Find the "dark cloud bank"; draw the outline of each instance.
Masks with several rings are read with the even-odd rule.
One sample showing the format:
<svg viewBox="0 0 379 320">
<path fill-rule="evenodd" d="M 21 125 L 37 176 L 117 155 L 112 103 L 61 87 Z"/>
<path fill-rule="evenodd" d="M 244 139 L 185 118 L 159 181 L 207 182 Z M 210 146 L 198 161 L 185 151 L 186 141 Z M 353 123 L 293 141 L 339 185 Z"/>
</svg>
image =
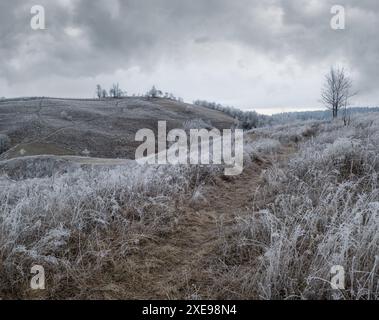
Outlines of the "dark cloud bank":
<svg viewBox="0 0 379 320">
<path fill-rule="evenodd" d="M 4 88 L 0 96 L 36 94 L 70 96 L 88 96 L 94 94 L 89 88 L 99 80 L 107 84 L 113 80 L 120 81 L 127 89 L 142 90 L 153 83 L 173 87 L 164 89 L 177 91 L 188 99 L 200 98 L 219 99 L 223 102 L 236 104 L 241 107 L 275 108 L 318 107 L 317 97 L 323 74 L 331 64 L 345 65 L 353 75 L 363 103 L 377 104 L 378 89 L 379 42 L 377 34 L 379 27 L 379 2 L 375 0 L 341 0 L 337 2 L 346 7 L 346 30 L 335 31 L 330 28 L 330 8 L 336 1 L 296 0 L 234 0 L 112 0 L 108 1 L 82 0 L 36 1 L 45 7 L 47 30 L 33 31 L 30 27 L 30 8 L 37 3 L 33 1 L 9 0 L 0 2 L 0 56 L 2 63 L 0 70 L 0 85 Z M 74 83 L 78 90 L 73 93 L 70 83 Z M 298 98 L 294 96 L 298 89 L 302 91 Z"/>
</svg>

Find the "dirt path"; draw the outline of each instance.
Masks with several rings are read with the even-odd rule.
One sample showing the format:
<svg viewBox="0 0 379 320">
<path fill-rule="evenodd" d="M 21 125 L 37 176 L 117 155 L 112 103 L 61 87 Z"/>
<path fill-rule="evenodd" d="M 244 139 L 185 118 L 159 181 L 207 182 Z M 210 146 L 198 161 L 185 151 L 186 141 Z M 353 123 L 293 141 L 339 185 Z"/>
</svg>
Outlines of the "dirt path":
<svg viewBox="0 0 379 320">
<path fill-rule="evenodd" d="M 251 202 L 260 183 L 260 174 L 271 165 L 269 161 L 257 161 L 244 170 L 243 174 L 235 178 L 230 179 L 218 178 L 214 185 L 207 186 L 204 191 L 204 200 L 180 208 L 180 218 L 173 231 L 156 239 L 149 239 L 139 252 L 139 257 L 131 262 L 130 269 L 138 272 L 138 276 L 125 280 L 129 283 L 126 288 L 118 288 L 118 292 L 122 291 L 125 298 L 132 299 L 180 299 L 213 298 L 208 290 L 213 279 L 210 274 L 210 269 L 206 264 L 209 256 L 217 252 L 216 248 L 220 240 L 220 222 L 228 224 L 233 222 L 235 216 L 248 212 Z M 290 148 L 283 148 L 278 155 L 278 161 L 284 161 L 294 150 Z"/>
</svg>

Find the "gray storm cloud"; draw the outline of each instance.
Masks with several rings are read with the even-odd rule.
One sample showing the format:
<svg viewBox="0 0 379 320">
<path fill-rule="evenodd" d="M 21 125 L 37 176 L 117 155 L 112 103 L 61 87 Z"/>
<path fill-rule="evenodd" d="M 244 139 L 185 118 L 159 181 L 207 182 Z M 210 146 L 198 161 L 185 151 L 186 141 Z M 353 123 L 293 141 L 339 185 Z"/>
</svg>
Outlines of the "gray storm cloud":
<svg viewBox="0 0 379 320">
<path fill-rule="evenodd" d="M 252 56 L 257 55 L 263 56 L 273 63 L 284 64 L 290 59 L 291 65 L 308 70 L 325 64 L 344 63 L 357 78 L 357 85 L 360 90 L 376 95 L 379 75 L 376 71 L 379 61 L 379 41 L 377 35 L 379 28 L 379 2 L 375 0 L 341 0 L 337 2 L 346 7 L 346 30 L 335 31 L 330 28 L 330 8 L 337 1 L 291 0 L 240 0 L 236 1 L 228 0 L 114 0 L 108 1 L 84 0 L 36 1 L 45 7 L 47 30 L 33 31 L 30 27 L 30 9 L 36 2 L 18 0 L 0 2 L 0 56 L 2 63 L 0 70 L 0 79 L 15 94 L 24 95 L 23 90 L 34 81 L 33 89 L 43 92 L 44 83 L 52 77 L 58 79 L 99 78 L 104 75 L 135 67 L 147 74 L 153 74 L 160 64 L 179 69 L 184 65 L 208 64 L 209 55 L 202 55 L 202 51 L 212 47 L 212 53 L 219 64 L 214 66 L 214 74 L 223 66 L 225 57 L 222 51 L 225 46 Z M 250 64 L 239 59 L 238 68 Z M 61 84 L 61 95 L 68 95 Z M 193 76 L 187 74 L 188 80 Z"/>
</svg>

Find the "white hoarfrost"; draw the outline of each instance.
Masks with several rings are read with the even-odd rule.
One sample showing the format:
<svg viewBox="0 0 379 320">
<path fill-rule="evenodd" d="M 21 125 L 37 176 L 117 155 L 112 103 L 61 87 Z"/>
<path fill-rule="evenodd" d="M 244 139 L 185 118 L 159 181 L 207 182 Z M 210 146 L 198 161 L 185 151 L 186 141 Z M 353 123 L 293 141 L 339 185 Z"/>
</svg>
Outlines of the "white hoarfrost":
<svg viewBox="0 0 379 320">
<path fill-rule="evenodd" d="M 379 299 L 379 167 L 378 120 L 378 115 L 353 119 L 352 125 L 346 128 L 339 122 L 317 124 L 317 133 L 299 145 L 299 151 L 290 159 L 289 163 L 281 166 L 274 165 L 264 172 L 262 176 L 263 182 L 251 206 L 250 214 L 238 217 L 232 230 L 225 228 L 220 249 L 224 258 L 223 267 L 218 275 L 216 290 L 223 290 L 235 298 L 292 299 Z M 343 267 L 346 273 L 344 284 L 347 290 L 333 290 L 331 283 L 331 267 L 337 265 Z M 268 137 L 284 137 L 283 130 L 271 128 L 272 132 L 265 131 Z"/>
<path fill-rule="evenodd" d="M 0 154 L 6 151 L 10 148 L 10 138 L 6 135 L 4 134 L 0 134 Z"/>
<path fill-rule="evenodd" d="M 27 281 L 31 265 L 41 264 L 50 275 L 49 293 L 56 297 L 64 297 L 64 292 L 60 293 L 60 286 L 69 283 L 71 287 L 70 297 L 81 297 L 81 292 L 88 286 L 93 286 L 93 277 L 114 266 L 117 261 L 125 261 L 139 239 L 169 230 L 175 222 L 178 214 L 176 207 L 181 201 L 191 197 L 195 188 L 212 175 L 212 168 L 206 168 L 178 166 L 147 166 L 131 165 L 130 167 L 122 166 L 111 169 L 97 168 L 77 169 L 64 174 L 56 174 L 47 178 L 38 178 L 15 181 L 4 179 L 0 180 L 0 244 L 1 252 L 0 295 L 4 296 L 12 290 L 22 296 L 23 286 Z"/>
</svg>

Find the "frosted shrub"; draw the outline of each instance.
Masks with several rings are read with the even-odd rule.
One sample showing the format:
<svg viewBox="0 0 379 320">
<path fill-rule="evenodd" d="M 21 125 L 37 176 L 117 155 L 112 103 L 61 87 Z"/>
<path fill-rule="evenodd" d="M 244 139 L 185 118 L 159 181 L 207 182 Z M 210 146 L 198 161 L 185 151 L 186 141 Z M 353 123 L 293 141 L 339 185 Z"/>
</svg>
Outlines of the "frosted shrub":
<svg viewBox="0 0 379 320">
<path fill-rule="evenodd" d="M 248 147 L 250 147 L 253 152 L 262 153 L 270 153 L 275 152 L 279 150 L 281 146 L 281 143 L 277 140 L 265 138 L 250 142 Z"/>
<path fill-rule="evenodd" d="M 343 138 L 353 138 L 356 133 L 356 132 L 355 128 L 349 127 L 344 127 L 338 130 L 334 130 L 327 132 L 328 131 L 323 131 L 313 139 L 314 142 L 321 145 L 334 143 L 336 139 Z"/>
<path fill-rule="evenodd" d="M 306 174 L 311 175 L 320 172 L 327 176 L 332 176 L 344 179 L 352 178 L 354 176 L 359 177 L 370 171 L 370 172 L 378 167 L 378 160 L 376 156 L 376 147 L 372 144 L 367 139 L 363 140 L 347 138 L 338 138 L 332 143 L 324 144 L 320 144 L 318 139 L 306 143 L 301 149 L 298 156 L 290 161 L 290 167 L 301 177 Z"/>
<path fill-rule="evenodd" d="M 60 117 L 65 120 L 70 121 L 72 121 L 72 116 L 68 115 L 69 114 L 65 111 L 63 111 L 60 113 Z"/>
<path fill-rule="evenodd" d="M 254 157 L 259 156 L 270 154 L 277 152 L 281 147 L 281 143 L 277 140 L 266 138 L 261 138 L 261 139 L 250 141 L 246 141 L 246 142 L 244 146 L 244 150 L 248 155 L 254 159 Z"/>
<path fill-rule="evenodd" d="M 3 161 L 0 162 L 0 173 L 4 172 L 11 178 L 17 180 L 32 178 L 41 178 L 51 176 L 55 174 L 67 172 L 69 170 L 73 170 L 79 166 L 66 160 L 60 159 L 59 157 L 49 156 L 28 156 L 30 157 L 16 158 L 12 159 Z M 20 154 L 22 155 L 22 151 Z"/>
<path fill-rule="evenodd" d="M 340 160 L 345 159 L 359 152 L 359 141 L 346 138 L 339 138 L 332 144 L 328 145 L 325 149 L 322 155 L 328 159 L 336 160 Z"/>
<path fill-rule="evenodd" d="M 8 136 L 4 134 L 0 134 L 0 154 L 6 151 L 10 148 L 10 140 Z"/>
<path fill-rule="evenodd" d="M 327 146 L 323 152 L 323 159 L 328 165 L 330 167 L 334 166 L 341 174 L 349 175 L 358 174 L 363 170 L 363 161 L 362 157 L 363 155 L 360 149 L 360 145 L 359 141 L 345 138 L 341 138 L 336 140 L 333 144 Z"/>
<path fill-rule="evenodd" d="M 256 129 L 253 131 L 270 138 L 275 139 L 281 142 L 286 143 L 297 143 L 304 140 L 309 138 L 317 134 L 320 126 L 323 122 L 313 122 L 310 121 L 306 122 L 301 122 L 275 126 Z"/>
</svg>

